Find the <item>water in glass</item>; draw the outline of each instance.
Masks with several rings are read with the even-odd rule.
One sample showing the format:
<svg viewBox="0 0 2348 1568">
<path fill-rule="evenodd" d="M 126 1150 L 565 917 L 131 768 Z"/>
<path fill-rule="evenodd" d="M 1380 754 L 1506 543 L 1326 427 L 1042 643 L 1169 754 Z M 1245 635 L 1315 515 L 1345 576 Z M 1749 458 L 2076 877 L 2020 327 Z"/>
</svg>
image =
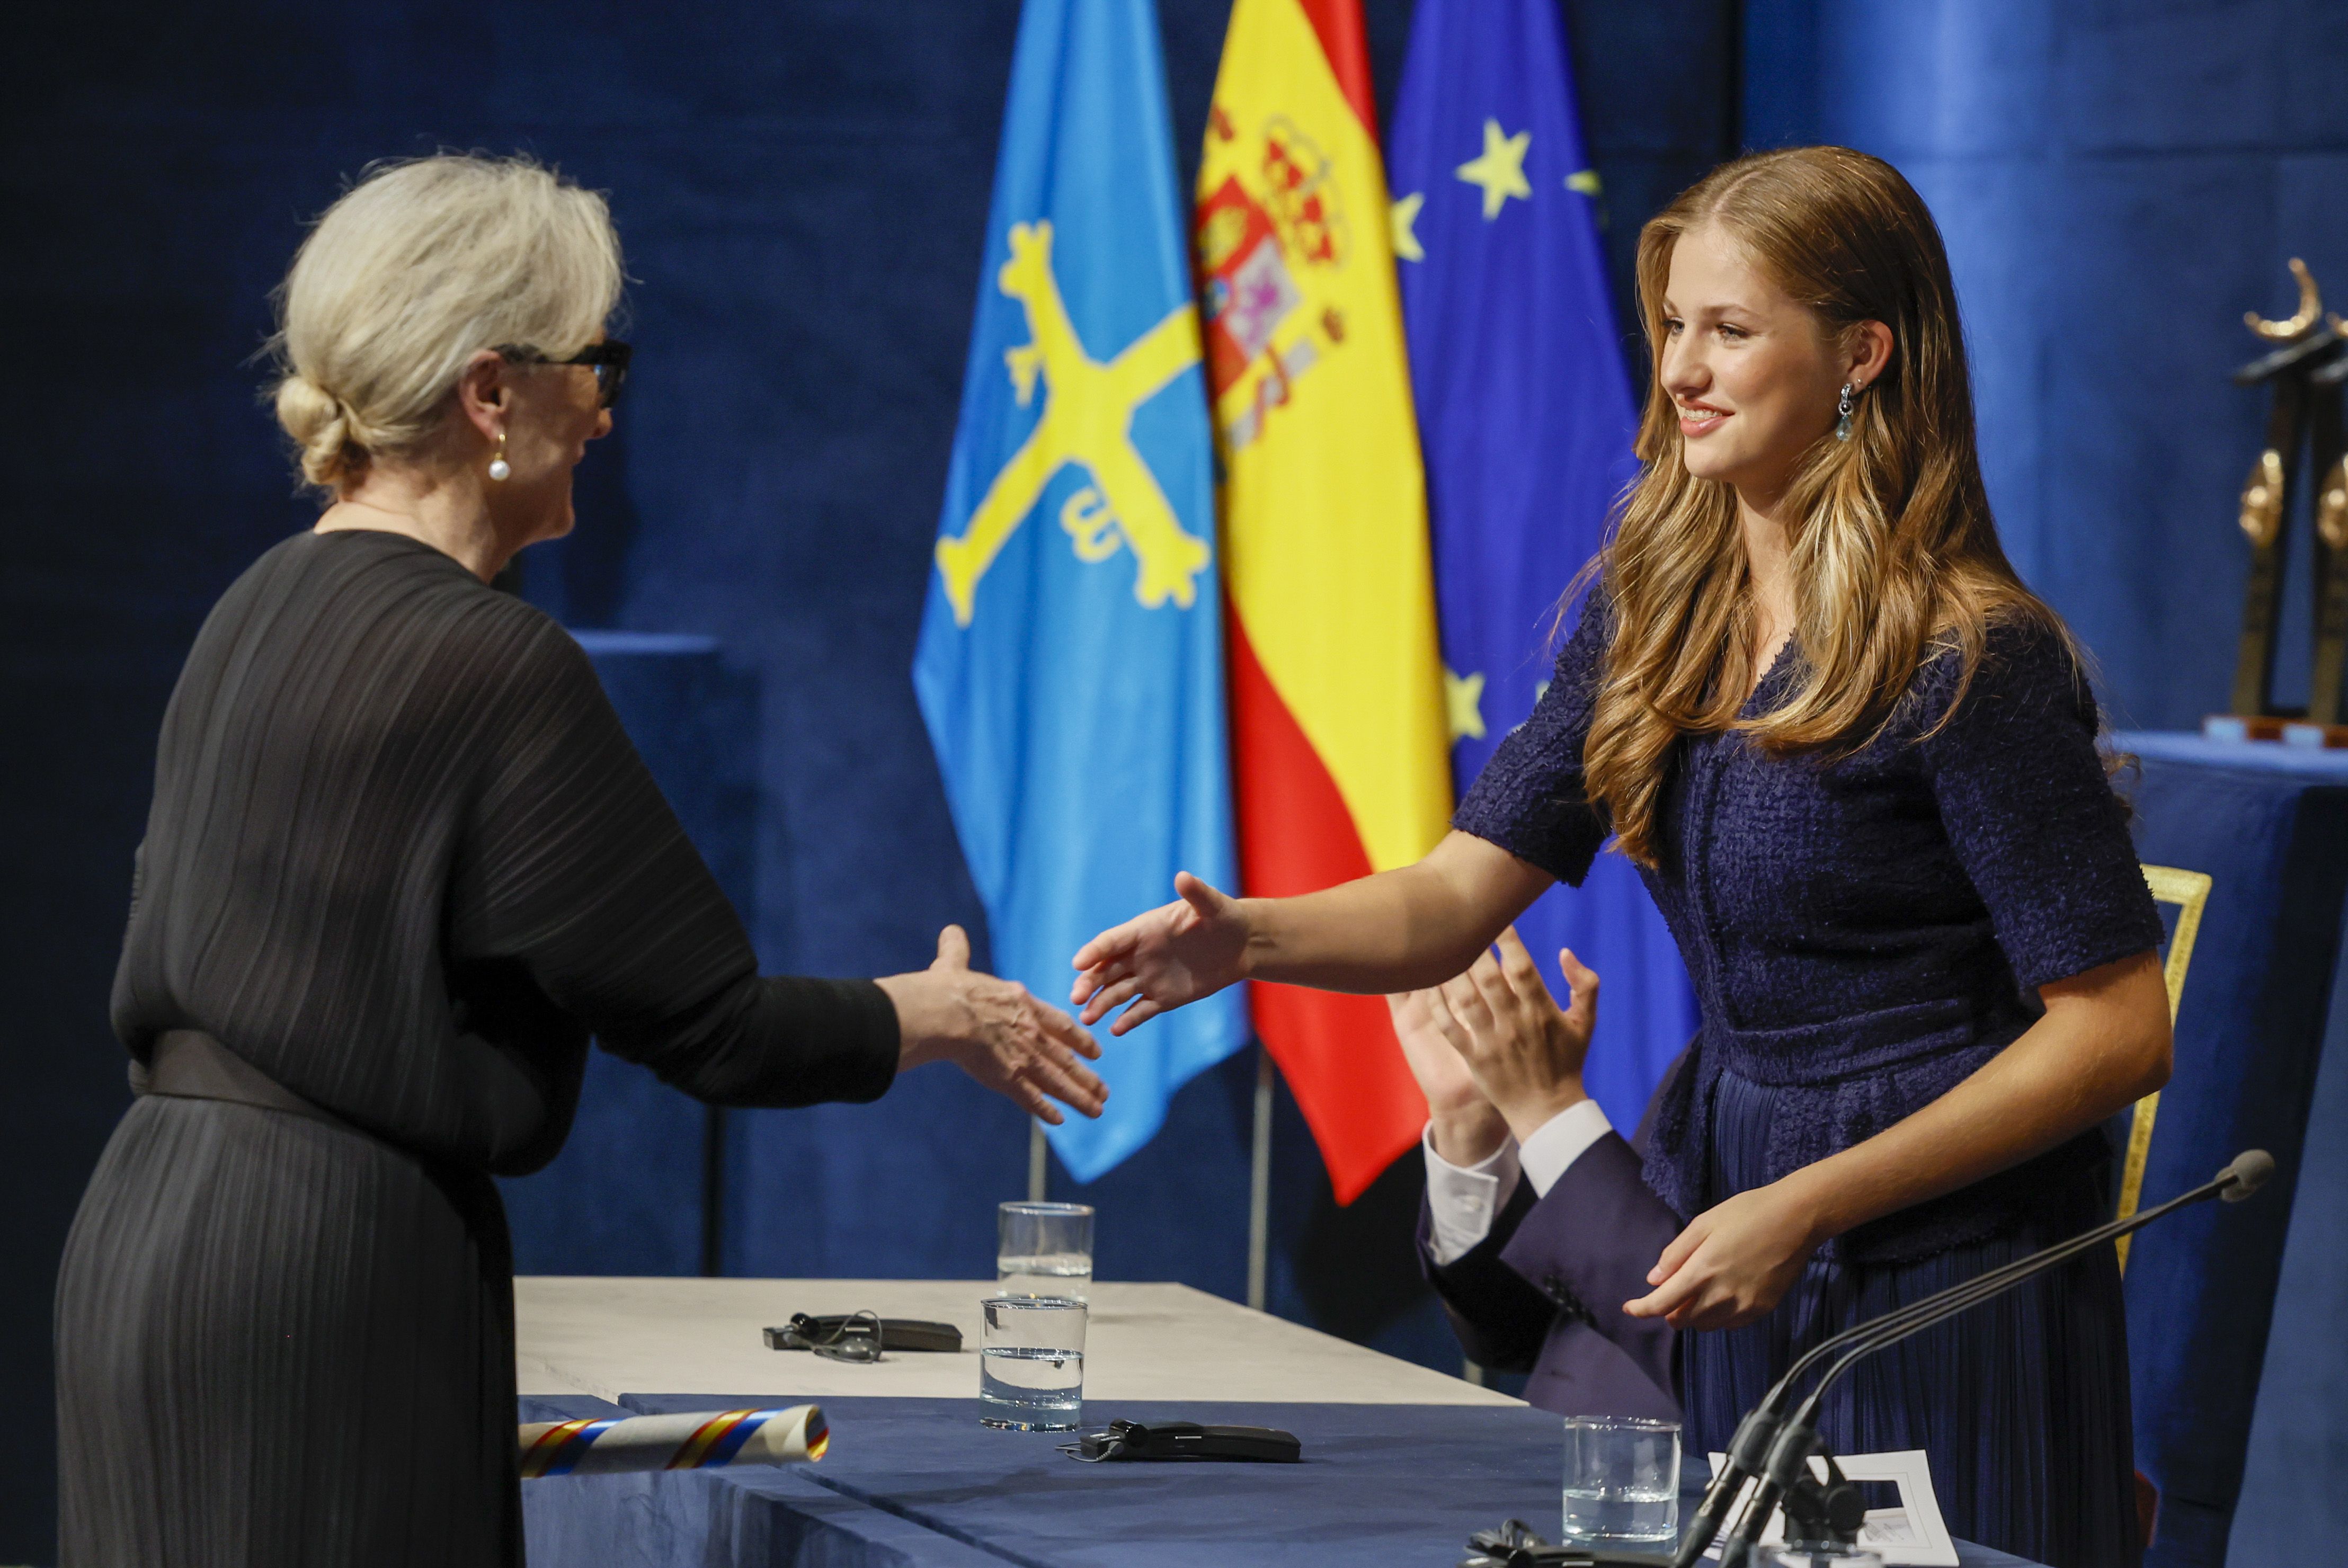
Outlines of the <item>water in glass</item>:
<svg viewBox="0 0 2348 1568">
<path fill-rule="evenodd" d="M 981 1355 L 981 1399 L 987 1408 L 981 1419 L 988 1425 L 1025 1429 L 1073 1429 L 1081 1415 L 1083 1352 L 1020 1346 L 983 1347 Z"/>
<path fill-rule="evenodd" d="M 984 1425 L 1017 1429 L 1073 1430 L 1081 1420 L 1083 1365 L 1087 1311 L 1085 1303 L 1066 1297 L 995 1297 L 983 1303 L 986 1328 L 981 1352 L 981 1419 Z"/>
<path fill-rule="evenodd" d="M 1676 1423 L 1650 1419 L 1573 1417 L 1565 1419 L 1565 1467 L 1562 1495 L 1562 1532 L 1565 1542 L 1595 1544 L 1648 1545 L 1674 1540 L 1678 1526 L 1679 1428 Z"/>
<path fill-rule="evenodd" d="M 1577 1542 L 1654 1542 L 1676 1539 L 1678 1491 L 1674 1488 L 1570 1486 L 1563 1489 L 1563 1535 Z"/>
</svg>

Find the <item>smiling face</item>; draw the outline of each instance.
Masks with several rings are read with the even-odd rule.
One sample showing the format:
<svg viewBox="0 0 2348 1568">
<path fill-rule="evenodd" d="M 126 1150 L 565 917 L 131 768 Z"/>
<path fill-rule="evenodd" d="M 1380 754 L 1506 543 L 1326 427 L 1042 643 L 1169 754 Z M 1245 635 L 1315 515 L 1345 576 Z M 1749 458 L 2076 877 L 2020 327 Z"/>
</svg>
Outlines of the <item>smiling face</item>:
<svg viewBox="0 0 2348 1568">
<path fill-rule="evenodd" d="M 1816 311 L 1784 293 L 1752 260 L 1732 234 L 1716 223 L 1705 222 L 1682 235 L 1673 247 L 1663 311 L 1663 340 L 1659 378 L 1677 409 L 1684 467 L 1694 477 L 1728 483 L 1748 500 L 1765 505 L 1783 489 L 1803 454 L 1836 426 L 1838 391 L 1846 380 L 1860 379 L 1865 353 L 1855 356 L 1837 344 Z"/>
</svg>

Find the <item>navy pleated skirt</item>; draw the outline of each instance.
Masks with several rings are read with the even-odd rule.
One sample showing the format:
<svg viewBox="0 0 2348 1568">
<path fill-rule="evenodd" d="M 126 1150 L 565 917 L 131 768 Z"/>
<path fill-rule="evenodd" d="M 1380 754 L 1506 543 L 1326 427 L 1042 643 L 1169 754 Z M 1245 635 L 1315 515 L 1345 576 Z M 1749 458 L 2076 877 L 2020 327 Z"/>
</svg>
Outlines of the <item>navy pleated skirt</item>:
<svg viewBox="0 0 2348 1568">
<path fill-rule="evenodd" d="M 2127 1346 L 2120 1280 L 2115 1249 L 2104 1247 L 1855 1365 L 1821 1406 L 1821 1435 L 1837 1453 L 1925 1449 L 1941 1509 L 1954 1535 L 2059 1568 L 2136 1568 L 2141 1558 L 2136 1513 Z M 2100 1184 L 2089 1171 L 2063 1178 L 2038 1217 L 2010 1232 L 1909 1263 L 1813 1261 L 1774 1313 L 1740 1329 L 1684 1336 L 1681 1351 L 1688 1451 L 1696 1454 L 1725 1449 L 1738 1421 L 1800 1354 L 1833 1334 L 2076 1234 L 2106 1218 Z M 1714 1119 L 1713 1193 L 1724 1197 L 1762 1183 L 1760 1157 L 1776 1093 L 1730 1073 L 1720 1078 Z"/>
</svg>

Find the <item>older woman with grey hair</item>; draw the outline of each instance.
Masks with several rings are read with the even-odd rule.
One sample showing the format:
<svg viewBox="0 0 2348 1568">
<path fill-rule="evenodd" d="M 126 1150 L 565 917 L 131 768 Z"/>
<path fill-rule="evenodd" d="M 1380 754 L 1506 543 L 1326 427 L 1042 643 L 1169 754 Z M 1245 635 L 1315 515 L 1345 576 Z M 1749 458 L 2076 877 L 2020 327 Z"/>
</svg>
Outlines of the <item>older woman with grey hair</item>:
<svg viewBox="0 0 2348 1568">
<path fill-rule="evenodd" d="M 537 1169 L 561 1146 L 578 1097 L 589 1037 L 707 1102 L 746 1107 L 877 1099 L 906 1067 L 950 1059 L 1037 1116 L 1098 1112 L 1106 1091 L 1079 1060 L 1098 1049 L 1066 1016 L 971 967 L 962 932 L 949 926 L 929 970 L 866 982 L 761 977 L 743 927 L 655 788 L 576 643 L 539 610 L 488 584 L 520 548 L 572 528 L 571 471 L 611 423 L 629 351 L 604 335 L 623 276 L 603 201 L 526 161 L 441 156 L 379 170 L 335 204 L 304 244 L 282 291 L 278 412 L 308 480 L 332 497 L 314 527 L 272 548 L 228 590 L 201 628 L 166 715 L 112 1010 L 139 1093 L 93 1175 L 68 1243 L 57 1296 L 62 1561 L 71 1568 L 296 1563 L 480 1565 L 520 1563 L 510 1246 L 493 1177 Z"/>
</svg>

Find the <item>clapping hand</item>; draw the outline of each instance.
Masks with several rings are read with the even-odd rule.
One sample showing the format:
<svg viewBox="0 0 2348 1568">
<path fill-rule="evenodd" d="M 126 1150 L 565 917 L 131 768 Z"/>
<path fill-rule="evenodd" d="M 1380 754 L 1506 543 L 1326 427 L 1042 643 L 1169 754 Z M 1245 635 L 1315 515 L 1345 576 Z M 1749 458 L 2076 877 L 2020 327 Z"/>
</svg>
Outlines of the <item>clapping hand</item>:
<svg viewBox="0 0 2348 1568">
<path fill-rule="evenodd" d="M 1566 1108 L 1586 1098 L 1581 1076 L 1595 1019 L 1599 978 L 1566 950 L 1559 957 L 1570 989 L 1570 1006 L 1560 1008 L 1512 926 L 1463 974 L 1439 986 L 1388 999 L 1398 1038 L 1428 1103 L 1439 1155 L 1461 1164 L 1486 1157 L 1509 1130 L 1522 1140 Z"/>
<path fill-rule="evenodd" d="M 1465 1059 L 1445 1033 L 1447 1012 L 1438 1021 L 1439 991 L 1432 989 L 1388 995 L 1386 999 L 1397 1041 L 1426 1101 L 1435 1152 L 1456 1166 L 1473 1166 L 1490 1157 L 1508 1138 L 1508 1125 L 1475 1082 Z"/>
<path fill-rule="evenodd" d="M 1521 1141 L 1563 1109 L 1587 1098 L 1581 1072 L 1595 1021 L 1600 978 L 1568 950 L 1560 951 L 1560 966 L 1570 986 L 1569 1006 L 1560 1009 L 1512 926 L 1463 974 L 1436 990 L 1429 1005 L 1450 1022 L 1445 1030 L 1482 1092 Z"/>
<path fill-rule="evenodd" d="M 937 956 L 926 971 L 882 978 L 878 982 L 897 1006 L 901 1031 L 901 1072 L 931 1060 L 952 1060 L 976 1080 L 1048 1124 L 1059 1125 L 1064 1119 L 1054 1099 L 1091 1118 L 1099 1116 L 1109 1091 L 1079 1058 L 1098 1058 L 1101 1047 L 1064 1012 L 1034 997 L 1021 985 L 971 969 L 969 941 L 959 925 L 948 925 L 940 934 Z"/>
<path fill-rule="evenodd" d="M 1098 934 L 1079 950 L 1073 962 L 1079 974 L 1071 990 L 1070 1004 L 1082 1006 L 1081 1022 L 1093 1025 L 1128 1001 L 1133 1002 L 1109 1026 L 1112 1036 L 1121 1036 L 1150 1017 L 1210 995 L 1244 977 L 1249 929 L 1241 903 L 1186 872 L 1176 875 L 1177 900 Z"/>
</svg>

